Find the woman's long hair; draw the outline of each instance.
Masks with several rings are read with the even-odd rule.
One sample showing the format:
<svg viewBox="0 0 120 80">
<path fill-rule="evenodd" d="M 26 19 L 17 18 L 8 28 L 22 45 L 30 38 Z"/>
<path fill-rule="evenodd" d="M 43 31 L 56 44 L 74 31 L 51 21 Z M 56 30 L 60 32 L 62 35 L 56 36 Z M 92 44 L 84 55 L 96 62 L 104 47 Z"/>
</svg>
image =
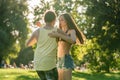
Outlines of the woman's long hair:
<svg viewBox="0 0 120 80">
<path fill-rule="evenodd" d="M 63 16 L 66 22 L 69 29 L 74 29 L 76 31 L 77 41 L 78 39 L 77 43 L 78 41 L 81 45 L 82 44 L 84 43 L 86 38 L 82 31 L 78 28 L 74 20 L 73 19 L 70 15 L 71 14 L 65 13 L 60 16 Z M 60 25 L 60 27 L 61 27 L 61 26 Z"/>
</svg>

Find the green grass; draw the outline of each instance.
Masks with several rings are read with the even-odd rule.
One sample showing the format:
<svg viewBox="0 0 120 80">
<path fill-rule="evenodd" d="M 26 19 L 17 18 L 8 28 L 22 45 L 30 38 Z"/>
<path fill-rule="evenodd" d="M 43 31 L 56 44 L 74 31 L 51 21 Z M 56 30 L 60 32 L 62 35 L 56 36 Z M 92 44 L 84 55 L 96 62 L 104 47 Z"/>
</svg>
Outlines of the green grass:
<svg viewBox="0 0 120 80">
<path fill-rule="evenodd" d="M 35 71 L 31 70 L 17 69 L 0 69 L 0 80 L 39 80 L 39 79 Z M 120 80 L 120 72 L 108 73 L 98 73 L 86 72 L 82 72 L 74 71 L 73 74 L 72 78 L 74 78 L 71 80 Z"/>
<path fill-rule="evenodd" d="M 73 79 L 74 80 L 120 80 L 120 72 L 115 72 L 117 73 L 113 72 L 115 73 L 99 73 L 85 72 L 73 72 L 73 77 L 72 75 Z"/>
<path fill-rule="evenodd" d="M 18 69 L 0 69 L 0 80 L 39 80 L 37 75 L 35 71 L 30 70 Z"/>
</svg>

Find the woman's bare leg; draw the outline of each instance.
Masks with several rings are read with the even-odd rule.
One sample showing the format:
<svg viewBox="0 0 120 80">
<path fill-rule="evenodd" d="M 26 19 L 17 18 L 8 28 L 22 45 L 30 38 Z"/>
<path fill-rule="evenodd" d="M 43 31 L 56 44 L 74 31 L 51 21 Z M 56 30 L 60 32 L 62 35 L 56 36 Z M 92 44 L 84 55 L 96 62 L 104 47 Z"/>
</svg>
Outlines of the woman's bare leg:
<svg viewBox="0 0 120 80">
<path fill-rule="evenodd" d="M 64 71 L 63 78 L 64 76 L 64 80 L 72 80 L 72 70 L 70 69 L 65 69 Z"/>
<path fill-rule="evenodd" d="M 58 69 L 58 80 L 64 80 L 63 77 L 63 72 L 64 74 L 63 69 Z"/>
</svg>

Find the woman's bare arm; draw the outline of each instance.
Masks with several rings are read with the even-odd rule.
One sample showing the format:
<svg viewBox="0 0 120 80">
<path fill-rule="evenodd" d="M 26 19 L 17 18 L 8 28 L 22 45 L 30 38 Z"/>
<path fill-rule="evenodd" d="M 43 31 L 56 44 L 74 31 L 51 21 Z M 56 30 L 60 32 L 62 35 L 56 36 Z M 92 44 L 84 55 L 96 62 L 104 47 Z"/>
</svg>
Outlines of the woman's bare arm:
<svg viewBox="0 0 120 80">
<path fill-rule="evenodd" d="M 57 32 L 67 36 L 67 34 L 63 31 L 61 29 L 57 29 Z"/>
<path fill-rule="evenodd" d="M 76 34 L 75 30 L 70 30 L 70 37 L 69 35 L 65 33 L 63 34 L 57 31 L 58 32 L 55 31 L 49 34 L 49 36 L 53 37 L 60 38 L 70 43 L 75 43 L 76 41 Z"/>
</svg>

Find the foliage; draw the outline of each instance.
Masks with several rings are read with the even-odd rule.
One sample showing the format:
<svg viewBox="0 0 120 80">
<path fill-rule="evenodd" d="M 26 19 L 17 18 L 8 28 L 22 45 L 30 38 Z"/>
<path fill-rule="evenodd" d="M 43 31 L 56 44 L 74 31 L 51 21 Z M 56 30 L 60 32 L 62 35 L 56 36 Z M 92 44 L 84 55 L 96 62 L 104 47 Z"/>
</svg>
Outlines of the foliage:
<svg viewBox="0 0 120 80">
<path fill-rule="evenodd" d="M 85 31 L 86 22 L 85 21 L 86 19 L 84 15 L 83 14 L 85 13 L 86 7 L 81 1 L 65 0 L 61 1 L 63 0 L 52 0 L 50 1 L 45 3 L 44 1 L 41 1 L 39 5 L 40 6 L 35 7 L 34 12 L 35 17 L 34 21 L 35 19 L 34 23 L 35 22 L 38 20 L 42 20 L 45 12 L 48 10 L 54 10 L 58 17 L 60 16 L 58 15 L 62 15 L 60 14 L 67 12 L 65 13 L 70 13 L 72 17 L 73 17 L 75 21 L 78 25 L 79 29 L 80 27 L 82 31 Z M 80 12 L 79 9 L 79 8 L 81 8 Z M 81 5 L 82 3 L 82 7 Z"/>
<path fill-rule="evenodd" d="M 27 34 L 27 21 L 26 17 L 27 13 L 27 7 L 26 0 L 0 0 L 0 52 L 1 50 L 0 55 L 0 63 L 2 59 L 12 58 L 16 56 L 11 56 L 13 55 L 17 55 L 18 52 L 21 47 L 21 49 L 24 48 L 25 38 L 26 40 Z M 18 48 L 19 46 L 19 50 Z"/>
<path fill-rule="evenodd" d="M 90 24 L 94 24 L 91 28 L 89 32 L 90 36 L 91 35 L 90 39 L 96 38 L 96 41 L 93 41 L 93 44 L 98 44 L 96 45 L 101 46 L 99 48 L 95 47 L 95 45 L 89 50 L 88 51 L 89 59 L 91 59 L 91 57 L 93 62 L 90 62 L 91 66 L 92 64 L 91 68 L 93 68 L 93 66 L 96 66 L 97 70 L 100 71 L 104 70 L 108 72 L 109 72 L 111 68 L 112 70 L 113 68 L 115 69 L 119 67 L 118 64 L 120 63 L 118 62 L 120 58 L 119 59 L 120 53 L 120 42 L 119 44 L 120 38 L 120 22 L 119 24 L 120 18 L 120 1 L 118 0 L 85 0 L 87 1 L 82 1 L 84 2 L 88 5 L 87 12 L 86 11 L 87 17 L 88 15 L 91 20 L 92 18 L 93 23 Z M 98 55 L 100 56 L 97 56 Z"/>
<path fill-rule="evenodd" d="M 87 53 L 87 49 L 86 46 L 88 45 L 85 44 L 83 45 L 73 45 L 70 52 L 71 52 L 71 56 L 72 56 L 74 61 L 77 66 L 80 66 L 81 64 L 85 64 L 84 60 L 83 62 L 84 55 L 88 54 Z"/>
<path fill-rule="evenodd" d="M 28 47 L 26 48 L 25 48 L 19 52 L 19 53 L 18 57 L 14 60 L 12 61 L 15 62 L 16 62 L 17 66 L 20 66 L 20 64 L 28 65 L 30 62 L 31 61 L 33 61 L 34 52 L 32 48 L 33 47 Z"/>
</svg>

